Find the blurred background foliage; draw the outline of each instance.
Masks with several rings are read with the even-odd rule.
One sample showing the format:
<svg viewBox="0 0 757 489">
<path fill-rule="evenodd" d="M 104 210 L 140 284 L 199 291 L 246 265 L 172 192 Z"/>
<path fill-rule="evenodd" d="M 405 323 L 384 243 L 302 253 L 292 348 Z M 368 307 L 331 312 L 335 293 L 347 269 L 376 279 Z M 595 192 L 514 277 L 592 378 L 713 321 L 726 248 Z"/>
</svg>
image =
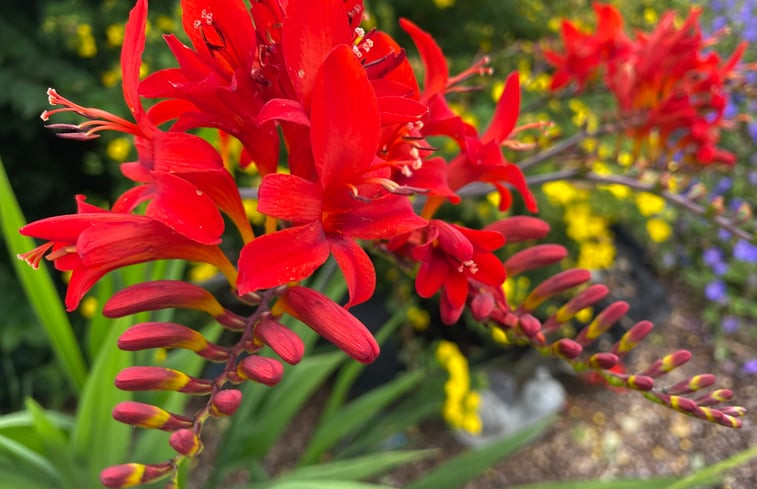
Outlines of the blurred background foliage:
<svg viewBox="0 0 757 489">
<path fill-rule="evenodd" d="M 102 138 L 87 142 L 72 142 L 57 138 L 39 119 L 39 114 L 48 107 L 45 92 L 49 86 L 71 100 L 124 115 L 126 111 L 120 92 L 119 53 L 130 2 L 111 0 L 6 0 L 0 3 L 0 154 L 28 221 L 75 210 L 73 194 L 84 193 L 93 204 L 107 204 L 122 183 L 117 164 L 134 156 L 130 141 L 117 134 L 103 134 Z M 520 71 L 523 96 L 520 123 L 551 119 L 556 125 L 545 131 L 523 133 L 523 140 L 543 148 L 603 118 L 610 99 L 603 92 L 589 91 L 578 97 L 548 94 L 549 70 L 540 53 L 545 46 L 556 46 L 561 18 L 570 18 L 588 27 L 595 24 L 589 0 L 365 0 L 372 17 L 367 25 L 377 25 L 397 38 L 415 60 L 413 45 L 397 25 L 396 18 L 407 17 L 432 34 L 448 56 L 452 74 L 466 69 L 474 57 L 491 55 L 494 77 L 474 79 L 483 90 L 459 94 L 456 107 L 471 122 L 487 120 L 506 74 L 513 70 Z M 553 224 L 552 241 L 566 243 L 578 265 L 598 270 L 614 267 L 619 222 L 624 222 L 622 232 L 646 252 L 643 259 L 656 270 L 684 276 L 693 294 L 706 299 L 705 316 L 719 333 L 723 333 L 724 318 L 732 318 L 724 333 L 754 336 L 757 289 L 754 257 L 747 248 L 736 254 L 731 237 L 712 232 L 711 224 L 691 218 L 649 195 L 640 195 L 611 188 L 595 191 L 569 184 L 538 187 L 542 216 Z M 7 381 L 0 384 L 0 413 L 21 408 L 24 396 L 31 395 L 52 407 L 65 406 L 71 395 L 54 364 L 43 335 L 17 286 L 6 251 L 0 259 L 0 313 L 4 319 L 0 339 L 0 373 Z M 728 206 L 750 199 L 757 177 L 757 160 L 753 157 L 757 126 L 745 124 L 724 136 L 724 145 L 740 157 L 733 172 L 703 174 L 702 183 L 720 194 Z M 144 68 L 153 71 L 174 63 L 161 38 L 163 32 L 180 32 L 178 1 L 151 1 Z M 746 1 L 707 2 L 702 21 L 710 33 L 724 23 L 734 26 L 723 47 L 731 50 L 739 38 L 753 35 L 743 5 L 754 5 Z M 685 15 L 692 2 L 680 0 L 655 1 L 645 0 L 637 2 L 610 1 L 622 10 L 629 29 L 651 30 L 664 10 L 673 9 Z M 492 200 L 457 210 L 467 220 L 491 220 L 497 211 Z M 85 307 L 71 317 L 83 338 L 82 325 L 92 310 Z M 754 99 L 736 98 L 734 110 L 755 112 Z M 603 154 L 603 143 L 587 141 L 586 153 Z M 413 308 L 410 322 L 429 323 L 422 311 Z M 505 283 L 509 294 L 529 286 L 523 283 Z M 747 62 L 756 60 L 754 45 L 746 55 Z M 554 161 L 543 169 L 559 169 L 560 161 Z M 524 156 L 511 154 L 513 162 Z"/>
</svg>

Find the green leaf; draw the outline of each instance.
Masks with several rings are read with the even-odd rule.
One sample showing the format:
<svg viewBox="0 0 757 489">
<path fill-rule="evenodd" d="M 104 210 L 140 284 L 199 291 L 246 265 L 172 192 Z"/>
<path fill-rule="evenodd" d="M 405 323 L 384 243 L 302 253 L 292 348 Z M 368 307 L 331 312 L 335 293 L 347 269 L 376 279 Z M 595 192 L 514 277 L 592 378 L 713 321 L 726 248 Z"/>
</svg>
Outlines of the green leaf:
<svg viewBox="0 0 757 489">
<path fill-rule="evenodd" d="M 350 481 L 332 480 L 324 480 L 306 481 L 302 480 L 286 481 L 276 482 L 269 484 L 259 484 L 248 486 L 248 489 L 339 489 L 396 489 L 389 486 Z"/>
<path fill-rule="evenodd" d="M 47 484 L 47 487 L 59 487 L 61 482 L 61 477 L 51 462 L 38 453 L 19 443 L 4 436 L 0 435 L 0 467 L 0 471 L 13 470 L 20 476 L 24 475 L 35 481 Z"/>
<path fill-rule="evenodd" d="M 675 479 L 669 478 L 657 478 L 653 479 L 632 479 L 634 480 L 623 479 L 596 481 L 597 480 L 579 481 L 547 482 L 513 486 L 508 487 L 507 489 L 664 489 Z"/>
<path fill-rule="evenodd" d="M 41 480 L 38 473 L 33 474 L 35 475 L 19 472 L 19 467 L 11 465 L 6 467 L 0 460 L 0 480 L 2 480 L 2 484 L 3 489 L 50 489 L 49 481 L 43 479 Z"/>
<path fill-rule="evenodd" d="M 319 424 L 298 464 L 305 465 L 316 462 L 323 454 L 346 435 L 368 424 L 376 414 L 384 410 L 394 401 L 425 378 L 427 372 L 420 370 L 410 373 L 406 373 L 383 385 L 370 391 L 337 410 Z"/>
<path fill-rule="evenodd" d="M 441 466 L 431 471 L 424 476 L 408 485 L 405 489 L 449 489 L 461 487 L 486 469 L 494 465 L 538 436 L 554 419 L 550 418 L 524 429 L 512 436 L 492 443 L 477 449 L 472 449 L 454 458 L 447 461 Z"/>
<path fill-rule="evenodd" d="M 397 466 L 426 458 L 434 455 L 438 450 L 417 450 L 395 451 L 376 453 L 356 458 L 301 467 L 292 472 L 279 477 L 278 481 L 291 480 L 310 480 L 321 479 L 344 480 L 361 480 L 379 475 Z"/>
<path fill-rule="evenodd" d="M 130 317 L 113 320 L 108 337 L 103 342 L 103 346 L 96 358 L 82 393 L 75 424 L 71 438 L 71 448 L 75 462 L 88 466 L 90 479 L 89 487 L 99 487 L 98 473 L 107 466 L 123 462 L 128 452 L 132 428 L 113 419 L 111 413 L 116 403 L 132 399 L 131 393 L 118 390 L 114 385 L 113 380 L 119 371 L 131 365 L 131 353 L 119 350 L 117 346 L 117 340 L 120 335 L 131 323 Z"/>
<path fill-rule="evenodd" d="M 37 247 L 33 240 L 18 233 L 18 229 L 26 223 L 0 159 L 0 225 L 19 280 L 36 315 L 44 329 L 53 351 L 69 381 L 76 391 L 80 391 L 83 387 L 87 373 L 86 364 L 61 300 L 44 264 L 40 264 L 39 270 L 35 270 L 16 258 L 20 254 L 27 252 Z"/>
<path fill-rule="evenodd" d="M 666 487 L 666 489 L 686 489 L 706 484 L 710 484 L 717 480 L 723 472 L 739 466 L 756 457 L 757 457 L 757 446 L 754 446 L 718 463 L 701 469 L 689 476 L 675 482 Z"/>
</svg>

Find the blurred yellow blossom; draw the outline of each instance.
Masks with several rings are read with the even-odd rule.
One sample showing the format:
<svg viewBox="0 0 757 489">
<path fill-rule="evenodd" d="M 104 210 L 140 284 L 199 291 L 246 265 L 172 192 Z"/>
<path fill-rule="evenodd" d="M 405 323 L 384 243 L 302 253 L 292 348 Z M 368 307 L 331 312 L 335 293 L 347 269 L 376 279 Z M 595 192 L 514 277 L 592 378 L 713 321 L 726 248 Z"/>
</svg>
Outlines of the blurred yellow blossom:
<svg viewBox="0 0 757 489">
<path fill-rule="evenodd" d="M 115 86 L 119 82 L 121 78 L 121 71 L 119 67 L 106 71 L 102 73 L 101 78 L 102 85 L 108 88 Z"/>
<path fill-rule="evenodd" d="M 577 312 L 574 317 L 579 321 L 583 323 L 588 323 L 593 317 L 593 307 L 588 307 L 583 309 L 582 309 Z"/>
<path fill-rule="evenodd" d="M 437 8 L 443 9 L 448 8 L 454 5 L 455 4 L 455 0 L 433 0 L 434 3 Z"/>
<path fill-rule="evenodd" d="M 615 255 L 615 248 L 613 242 L 608 239 L 597 241 L 587 241 L 580 244 L 578 260 L 576 266 L 579 268 L 583 268 L 591 270 L 605 269 L 613 266 Z"/>
<path fill-rule="evenodd" d="M 106 28 L 105 32 L 107 44 L 112 47 L 117 47 L 122 45 L 124 36 L 124 25 L 120 24 L 111 24 Z"/>
<path fill-rule="evenodd" d="M 566 204 L 578 197 L 579 193 L 575 186 L 565 181 L 555 181 L 543 184 L 541 188 L 545 195 L 547 196 L 548 200 L 554 204 Z"/>
<path fill-rule="evenodd" d="M 77 28 L 77 54 L 83 58 L 93 58 L 97 53 L 97 48 L 95 39 L 92 33 L 92 27 L 88 24 L 80 24 Z"/>
<path fill-rule="evenodd" d="M 79 311 L 82 316 L 87 319 L 93 318 L 97 312 L 98 306 L 98 301 L 95 297 L 87 296 L 82 301 L 79 307 Z"/>
<path fill-rule="evenodd" d="M 411 326 L 418 331 L 422 331 L 427 329 L 430 323 L 430 315 L 428 311 L 420 308 L 416 306 L 413 306 L 408 309 L 407 314 L 407 319 Z"/>
<path fill-rule="evenodd" d="M 193 263 L 188 273 L 190 281 L 195 283 L 202 282 L 208 280 L 214 276 L 218 273 L 218 269 L 214 266 L 210 264 L 204 263 Z"/>
<path fill-rule="evenodd" d="M 647 221 L 646 225 L 647 231 L 651 239 L 655 242 L 663 242 L 670 238 L 672 233 L 672 229 L 668 222 L 659 218 L 652 218 Z"/>
<path fill-rule="evenodd" d="M 478 393 L 470 389 L 470 378 L 467 361 L 458 348 L 456 344 L 448 341 L 441 341 L 437 347 L 436 354 L 437 359 L 444 369 L 448 371 L 449 377 L 444 387 L 445 401 L 442 410 L 442 414 L 446 421 L 453 427 L 467 431 L 473 434 L 480 434 L 482 427 L 480 418 L 478 414 L 478 407 L 480 403 L 480 397 Z"/>
<path fill-rule="evenodd" d="M 657 195 L 647 192 L 641 192 L 636 195 L 636 204 L 641 214 L 646 217 L 658 214 L 665 208 L 665 199 Z"/>
<path fill-rule="evenodd" d="M 122 162 L 128 157 L 132 145 L 128 137 L 118 137 L 113 139 L 107 144 L 106 151 L 107 156 L 115 161 Z"/>
</svg>

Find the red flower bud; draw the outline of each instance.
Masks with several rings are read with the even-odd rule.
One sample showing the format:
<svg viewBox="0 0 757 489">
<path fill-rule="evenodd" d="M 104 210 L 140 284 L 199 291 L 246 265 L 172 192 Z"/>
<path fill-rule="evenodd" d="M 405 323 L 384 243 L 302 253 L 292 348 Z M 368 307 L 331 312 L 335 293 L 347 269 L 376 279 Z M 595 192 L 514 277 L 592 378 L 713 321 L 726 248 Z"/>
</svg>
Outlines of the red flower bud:
<svg viewBox="0 0 757 489">
<path fill-rule="evenodd" d="M 560 308 L 555 314 L 548 319 L 544 326 L 545 330 L 550 331 L 554 330 L 561 324 L 566 322 L 575 316 L 575 314 L 587 307 L 591 306 L 603 299 L 609 293 L 609 289 L 605 285 L 599 284 L 595 284 L 588 287 L 577 294 Z M 585 271 L 587 277 L 587 282 L 591 275 L 589 271 Z M 529 304 L 530 295 L 525 304 Z"/>
<path fill-rule="evenodd" d="M 155 481 L 168 475 L 173 469 L 173 465 L 167 461 L 167 463 L 147 465 L 135 463 L 130 463 L 108 467 L 100 472 L 100 481 L 105 487 L 112 488 L 123 488 L 130 487 Z"/>
<path fill-rule="evenodd" d="M 580 269 L 570 269 L 559 273 L 547 279 L 534 288 L 524 302 L 523 306 L 526 310 L 533 311 L 545 300 L 559 293 L 563 292 L 586 282 L 591 279 L 591 274 L 588 270 Z M 577 309 L 574 313 L 581 309 Z"/>
<path fill-rule="evenodd" d="M 522 333 L 529 338 L 533 338 L 539 333 L 541 329 L 541 325 L 540 321 L 533 316 L 529 314 L 525 314 L 519 317 L 519 328 Z"/>
<path fill-rule="evenodd" d="M 616 366 L 619 360 L 617 356 L 611 353 L 600 352 L 592 355 L 589 360 L 589 364 L 592 368 L 606 370 L 611 369 Z"/>
<path fill-rule="evenodd" d="M 640 321 L 630 328 L 613 347 L 611 351 L 620 357 L 622 357 L 634 348 L 650 333 L 653 328 L 653 324 L 648 321 Z"/>
<path fill-rule="evenodd" d="M 517 275 L 525 271 L 550 265 L 558 262 L 567 256 L 567 251 L 563 246 L 552 244 L 543 244 L 541 245 L 536 245 L 518 252 L 509 258 L 505 263 L 506 272 L 509 277 Z"/>
<path fill-rule="evenodd" d="M 145 428 L 152 428 L 167 431 L 172 431 L 178 429 L 192 427 L 194 423 L 193 419 L 188 417 L 173 414 L 155 406 L 138 402 L 130 401 L 124 401 L 115 406 L 112 413 L 114 418 L 122 423 Z"/>
<path fill-rule="evenodd" d="M 147 322 L 132 326 L 119 337 L 118 344 L 119 348 L 126 351 L 136 351 L 151 348 L 181 348 L 191 350 L 204 358 L 213 361 L 224 361 L 228 359 L 229 353 L 227 349 L 207 341 L 201 333 L 180 324 L 165 322 Z"/>
<path fill-rule="evenodd" d="M 514 243 L 531 239 L 542 239 L 548 234 L 550 227 L 548 223 L 541 219 L 529 216 L 512 216 L 488 225 L 485 230 L 498 232 L 504 236 L 507 243 Z"/>
<path fill-rule="evenodd" d="M 625 386 L 632 389 L 642 391 L 650 391 L 654 386 L 654 379 L 650 377 L 642 375 L 630 375 L 625 378 Z"/>
<path fill-rule="evenodd" d="M 195 432 L 189 429 L 180 429 L 171 434 L 169 439 L 169 443 L 176 452 L 183 455 L 191 457 L 199 453 L 202 449 L 202 444 Z"/>
<path fill-rule="evenodd" d="M 206 394 L 210 392 L 213 384 L 211 380 L 194 378 L 176 370 L 162 367 L 142 366 L 125 368 L 116 376 L 115 385 L 120 389 L 130 391 L 157 390 L 166 390 L 197 394 Z"/>
<path fill-rule="evenodd" d="M 657 377 L 669 372 L 678 367 L 684 364 L 690 360 L 692 355 L 688 350 L 679 350 L 655 361 L 641 374 L 651 377 Z"/>
<path fill-rule="evenodd" d="M 238 366 L 237 373 L 241 378 L 252 380 L 270 386 L 277 384 L 280 381 L 283 374 L 283 367 L 281 363 L 274 359 L 256 355 L 252 355 L 243 359 Z"/>
<path fill-rule="evenodd" d="M 572 339 L 564 338 L 553 343 L 551 347 L 556 354 L 564 358 L 571 360 L 576 358 L 580 355 L 583 350 L 583 347 Z"/>
<path fill-rule="evenodd" d="M 729 389 L 718 389 L 710 393 L 697 398 L 694 400 L 701 406 L 709 406 L 716 405 L 723 402 L 729 401 L 733 396 L 733 392 Z"/>
<path fill-rule="evenodd" d="M 199 286 L 182 281 L 174 280 L 162 280 L 136 284 L 122 290 L 113 295 L 106 304 L 102 313 L 107 317 L 114 318 L 142 312 L 168 308 L 186 308 L 204 311 L 215 317 L 223 314 L 224 309 L 211 293 Z"/>
<path fill-rule="evenodd" d="M 218 392 L 212 397 L 210 409 L 211 414 L 216 417 L 232 415 L 238 408 L 242 400 L 242 392 L 236 389 L 226 389 Z"/>
<path fill-rule="evenodd" d="M 288 288 L 276 306 L 282 309 L 314 330 L 320 335 L 333 343 L 353 358 L 363 363 L 370 363 L 377 357 L 380 351 L 379 347 L 369 330 L 356 318 L 343 308 L 319 292 L 303 287 L 296 286 Z"/>
<path fill-rule="evenodd" d="M 586 347 L 606 331 L 628 311 L 629 307 L 628 303 L 624 301 L 617 301 L 605 308 L 595 317 L 593 321 L 582 330 L 576 338 L 576 341 Z"/>
<path fill-rule="evenodd" d="M 476 292 L 472 299 L 470 308 L 475 320 L 482 321 L 489 317 L 495 305 L 495 300 L 491 293 L 485 292 Z"/>
<path fill-rule="evenodd" d="M 716 377 L 712 374 L 700 374 L 684 380 L 672 386 L 665 389 L 666 393 L 678 395 L 691 393 L 710 386 L 715 383 Z"/>
<path fill-rule="evenodd" d="M 286 362 L 293 365 L 299 363 L 303 356 L 304 352 L 304 344 L 297 334 L 278 322 L 271 319 L 265 319 L 255 326 L 255 333 L 265 344 L 269 346 Z"/>
</svg>

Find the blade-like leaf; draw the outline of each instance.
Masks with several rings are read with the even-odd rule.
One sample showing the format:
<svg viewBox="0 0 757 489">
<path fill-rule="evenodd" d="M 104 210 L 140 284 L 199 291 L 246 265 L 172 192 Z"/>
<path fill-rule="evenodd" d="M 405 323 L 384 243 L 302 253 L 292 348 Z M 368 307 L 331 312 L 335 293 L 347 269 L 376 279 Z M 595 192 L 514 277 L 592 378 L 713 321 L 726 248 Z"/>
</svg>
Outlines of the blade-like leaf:
<svg viewBox="0 0 757 489">
<path fill-rule="evenodd" d="M 28 477 L 30 480 L 46 484 L 46 487 L 60 487 L 62 479 L 52 463 L 37 452 L 32 450 L 21 444 L 0 434 L 0 471 L 14 470 L 17 475 Z"/>
<path fill-rule="evenodd" d="M 3 489 L 50 489 L 49 481 L 39 477 L 39 474 L 29 474 L 19 471 L 18 467 L 12 465 L 6 466 L 0 463 L 0 479 L 2 482 Z"/>
<path fill-rule="evenodd" d="M 37 271 L 16 259 L 17 254 L 25 253 L 36 246 L 33 240 L 18 233 L 18 229 L 26 223 L 0 159 L 0 224 L 6 244 L 20 282 L 35 313 L 45 331 L 51 347 L 67 378 L 76 391 L 81 390 L 84 384 L 87 371 L 83 356 L 76 339 L 60 298 L 45 266 L 42 263 Z"/>
<path fill-rule="evenodd" d="M 431 471 L 424 476 L 408 485 L 405 489 L 449 489 L 461 487 L 486 469 L 492 466 L 535 438 L 552 422 L 553 418 L 535 424 L 519 432 L 512 436 L 492 443 L 480 448 L 470 450 L 446 462 L 441 466 Z"/>
<path fill-rule="evenodd" d="M 334 412 L 330 417 L 319 424 L 298 464 L 305 465 L 316 462 L 325 452 L 346 435 L 368 424 L 376 414 L 384 410 L 394 401 L 425 378 L 426 372 L 420 370 L 413 372 L 407 373 L 381 386 L 370 391 Z"/>
<path fill-rule="evenodd" d="M 402 465 L 429 457 L 436 453 L 436 450 L 408 450 L 404 451 L 383 452 L 346 460 L 341 460 L 333 462 L 301 467 L 292 472 L 282 476 L 277 480 L 312 480 L 321 479 L 344 480 L 362 480 L 379 475 L 397 466 Z"/>
<path fill-rule="evenodd" d="M 132 323 L 130 317 L 113 320 L 108 337 L 103 342 L 103 347 L 98 354 L 81 396 L 76 421 L 71 438 L 71 449 L 76 462 L 88 464 L 90 479 L 89 487 L 98 487 L 98 473 L 107 466 L 123 462 L 128 451 L 131 432 L 131 427 L 115 421 L 111 414 L 113 407 L 119 402 L 132 399 L 132 393 L 118 390 L 113 384 L 113 380 L 119 371 L 131 365 L 131 353 L 119 350 L 117 346 L 117 337 Z"/>
<path fill-rule="evenodd" d="M 389 486 L 350 481 L 332 480 L 324 480 L 306 481 L 302 480 L 286 481 L 276 482 L 269 484 L 262 484 L 248 486 L 248 489 L 338 489 L 396 489 Z"/>
<path fill-rule="evenodd" d="M 754 446 L 718 463 L 701 469 L 689 476 L 675 482 L 666 487 L 666 489 L 687 489 L 706 484 L 711 484 L 720 477 L 722 473 L 745 463 L 757 456 L 757 446 Z"/>
<path fill-rule="evenodd" d="M 585 481 L 547 482 L 513 486 L 508 487 L 508 489 L 661 489 L 665 488 L 675 479 L 669 478 L 656 478 L 654 479 L 639 479 L 629 480 L 623 479 L 596 481 L 589 480 Z"/>
</svg>

